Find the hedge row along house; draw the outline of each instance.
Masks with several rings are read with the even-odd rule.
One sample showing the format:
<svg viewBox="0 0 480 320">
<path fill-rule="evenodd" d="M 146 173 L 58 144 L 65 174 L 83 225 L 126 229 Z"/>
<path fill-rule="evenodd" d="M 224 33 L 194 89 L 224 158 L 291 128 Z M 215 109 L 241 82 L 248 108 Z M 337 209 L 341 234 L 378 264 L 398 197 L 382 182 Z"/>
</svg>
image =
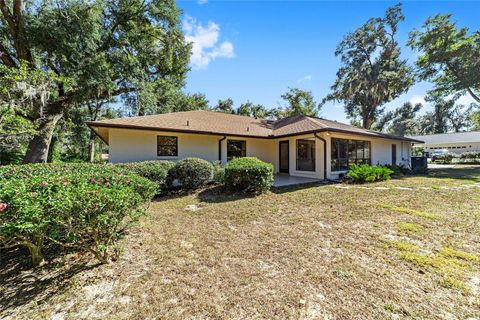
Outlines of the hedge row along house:
<svg viewBox="0 0 480 320">
<path fill-rule="evenodd" d="M 418 140 L 364 129 L 330 120 L 300 115 L 274 120 L 257 119 L 249 117 L 217 112 L 201 110 L 88 122 L 88 126 L 109 146 L 109 161 L 113 163 L 131 162 L 149 160 L 178 160 L 188 157 L 198 157 L 212 162 L 219 161 L 223 164 L 235 157 L 252 156 L 273 164 L 276 173 L 283 173 L 291 176 L 318 179 L 336 179 L 348 170 L 351 164 L 383 164 L 410 165 L 410 153 L 412 143 L 422 143 Z"/>
</svg>

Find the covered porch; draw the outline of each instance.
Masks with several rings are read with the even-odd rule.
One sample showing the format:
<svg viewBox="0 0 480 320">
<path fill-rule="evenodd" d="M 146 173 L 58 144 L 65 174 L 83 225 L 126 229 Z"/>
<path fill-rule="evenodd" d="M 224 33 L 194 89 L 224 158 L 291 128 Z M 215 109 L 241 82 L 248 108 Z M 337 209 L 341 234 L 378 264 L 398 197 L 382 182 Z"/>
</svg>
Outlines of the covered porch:
<svg viewBox="0 0 480 320">
<path fill-rule="evenodd" d="M 302 177 L 296 176 L 292 176 L 288 174 L 278 173 L 280 174 L 275 174 L 274 179 L 273 185 L 271 185 L 275 188 L 289 186 L 307 184 L 321 183 L 326 181 L 325 180 L 314 178 Z"/>
</svg>

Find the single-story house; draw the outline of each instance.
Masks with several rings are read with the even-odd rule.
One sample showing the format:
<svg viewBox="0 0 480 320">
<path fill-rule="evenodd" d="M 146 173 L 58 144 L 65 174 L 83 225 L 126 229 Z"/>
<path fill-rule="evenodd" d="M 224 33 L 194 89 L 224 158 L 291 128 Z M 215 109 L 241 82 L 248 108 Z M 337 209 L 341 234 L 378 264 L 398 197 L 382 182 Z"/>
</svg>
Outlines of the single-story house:
<svg viewBox="0 0 480 320">
<path fill-rule="evenodd" d="M 467 152 L 480 152 L 480 131 L 473 131 L 469 132 L 460 132 L 452 133 L 436 134 L 416 136 L 413 136 L 410 138 L 423 141 L 423 143 L 415 143 L 413 147 L 422 147 L 427 152 L 431 154 L 434 151 L 440 149 L 446 149 L 453 153 L 460 154 Z"/>
<path fill-rule="evenodd" d="M 252 156 L 273 164 L 276 173 L 284 173 L 292 176 L 319 179 L 335 179 L 347 171 L 351 164 L 398 164 L 410 165 L 411 143 L 422 143 L 415 139 L 368 130 L 330 120 L 300 115 L 274 120 L 267 120 L 211 111 L 189 111 L 182 112 L 87 122 L 88 126 L 105 142 L 109 145 L 109 161 L 115 163 L 162 159 L 175 161 L 187 157 L 198 157 L 212 162 L 219 161 L 223 164 L 235 157 Z"/>
</svg>

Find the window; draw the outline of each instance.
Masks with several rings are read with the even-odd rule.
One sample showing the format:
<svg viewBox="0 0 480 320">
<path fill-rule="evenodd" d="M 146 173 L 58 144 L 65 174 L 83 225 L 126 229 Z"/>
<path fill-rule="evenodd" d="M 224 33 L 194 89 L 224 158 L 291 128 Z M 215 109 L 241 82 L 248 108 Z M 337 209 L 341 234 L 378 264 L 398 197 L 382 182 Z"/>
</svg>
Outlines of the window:
<svg viewBox="0 0 480 320">
<path fill-rule="evenodd" d="M 315 171 L 315 140 L 296 140 L 296 169 L 300 171 Z"/>
<path fill-rule="evenodd" d="M 371 164 L 370 155 L 370 141 L 352 140 L 335 138 L 331 138 L 331 171 L 338 171 L 347 170 L 353 164 Z"/>
<path fill-rule="evenodd" d="M 178 137 L 174 136 L 157 136 L 157 155 L 160 156 L 178 156 Z"/>
<path fill-rule="evenodd" d="M 246 155 L 246 141 L 242 140 L 228 140 L 227 145 L 227 160 L 229 161 L 234 158 L 241 157 L 245 157 Z"/>
</svg>

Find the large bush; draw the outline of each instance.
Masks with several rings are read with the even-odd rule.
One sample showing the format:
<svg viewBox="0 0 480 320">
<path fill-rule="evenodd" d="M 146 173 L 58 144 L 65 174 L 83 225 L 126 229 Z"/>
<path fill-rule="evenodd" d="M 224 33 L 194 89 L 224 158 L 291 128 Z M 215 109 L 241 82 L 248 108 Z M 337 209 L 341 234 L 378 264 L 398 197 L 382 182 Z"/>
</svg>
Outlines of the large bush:
<svg viewBox="0 0 480 320">
<path fill-rule="evenodd" d="M 225 165 L 224 172 L 224 181 L 226 186 L 231 189 L 258 193 L 269 190 L 273 182 L 273 165 L 269 163 L 266 163 L 254 157 L 244 157 L 242 158 L 236 158 L 230 161 Z"/>
<path fill-rule="evenodd" d="M 75 164 L 54 165 L 50 164 L 29 165 L 0 167 L 0 247 L 24 246 L 30 250 L 33 264 L 37 265 L 43 260 L 42 249 L 46 244 L 55 244 L 90 251 L 101 261 L 106 263 L 108 255 L 127 223 L 142 213 L 141 204 L 150 200 L 156 192 L 156 185 L 149 180 L 134 174 L 126 174 L 119 168 L 109 165 Z"/>
<path fill-rule="evenodd" d="M 158 187 L 158 192 L 162 192 L 168 188 L 169 180 L 169 172 L 175 165 L 175 163 L 171 161 L 157 160 L 158 161 L 152 160 L 154 161 L 149 161 L 137 162 L 118 164 L 118 166 L 124 169 L 135 173 L 156 183 Z"/>
<path fill-rule="evenodd" d="M 205 160 L 199 158 L 195 158 L 186 158 L 177 162 L 174 167 L 171 171 L 171 177 L 174 181 L 176 179 L 181 184 L 183 188 L 188 189 L 196 188 L 212 180 L 214 171 L 214 166 L 209 162 Z"/>
<path fill-rule="evenodd" d="M 352 182 L 357 183 L 365 183 L 386 180 L 390 179 L 394 171 L 384 166 L 357 165 L 352 165 L 346 175 Z"/>
</svg>

